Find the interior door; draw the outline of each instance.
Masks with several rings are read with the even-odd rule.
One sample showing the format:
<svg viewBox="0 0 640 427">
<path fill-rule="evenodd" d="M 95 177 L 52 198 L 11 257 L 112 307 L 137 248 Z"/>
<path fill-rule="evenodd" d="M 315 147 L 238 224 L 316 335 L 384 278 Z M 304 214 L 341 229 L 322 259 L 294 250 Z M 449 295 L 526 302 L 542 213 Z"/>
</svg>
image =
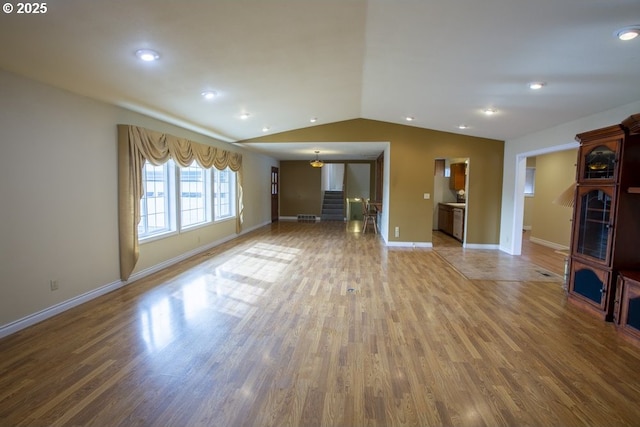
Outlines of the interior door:
<svg viewBox="0 0 640 427">
<path fill-rule="evenodd" d="M 279 215 L 279 169 L 276 167 L 272 167 L 271 170 L 271 218 L 272 222 L 278 221 Z"/>
</svg>

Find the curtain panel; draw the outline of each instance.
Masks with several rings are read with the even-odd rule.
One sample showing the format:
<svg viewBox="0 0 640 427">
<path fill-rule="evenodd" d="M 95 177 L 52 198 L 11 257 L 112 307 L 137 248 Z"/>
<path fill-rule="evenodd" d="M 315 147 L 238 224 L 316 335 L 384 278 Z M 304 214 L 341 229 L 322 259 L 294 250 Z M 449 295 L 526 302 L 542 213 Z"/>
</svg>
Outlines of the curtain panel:
<svg viewBox="0 0 640 427">
<path fill-rule="evenodd" d="M 236 224 L 236 232 L 240 233 L 243 221 L 242 155 L 185 139 L 135 126 L 119 124 L 118 129 L 118 197 L 120 268 L 120 274 L 123 281 L 128 280 L 139 258 L 138 225 L 140 221 L 140 201 L 143 195 L 142 172 L 145 160 L 155 165 L 160 165 L 172 158 L 179 166 L 188 167 L 194 160 L 202 167 L 223 170 L 228 167 L 237 173 Z"/>
</svg>

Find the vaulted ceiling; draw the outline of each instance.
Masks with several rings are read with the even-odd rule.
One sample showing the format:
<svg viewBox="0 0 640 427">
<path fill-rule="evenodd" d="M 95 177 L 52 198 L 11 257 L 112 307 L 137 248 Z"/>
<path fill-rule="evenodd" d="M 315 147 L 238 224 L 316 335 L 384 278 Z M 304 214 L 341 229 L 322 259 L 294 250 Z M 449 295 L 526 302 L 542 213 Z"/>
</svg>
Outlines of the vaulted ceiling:
<svg viewBox="0 0 640 427">
<path fill-rule="evenodd" d="M 495 139 L 507 140 L 640 100 L 640 38 L 622 43 L 613 33 L 620 28 L 640 24 L 640 1 L 636 0 L 222 0 L 203 1 L 113 0 L 106 1 L 66 0 L 46 3 L 46 14 L 0 13 L 0 68 L 92 98 L 137 111 L 231 142 L 316 125 L 356 118 L 365 118 Z M 137 49 L 155 49 L 161 57 L 149 64 L 136 58 Z M 546 84 L 536 92 L 527 87 L 534 80 Z M 209 101 L 200 94 L 213 90 L 217 95 Z M 497 110 L 493 116 L 482 114 L 485 107 Z M 286 153 L 273 153 L 278 158 L 286 158 Z"/>
</svg>

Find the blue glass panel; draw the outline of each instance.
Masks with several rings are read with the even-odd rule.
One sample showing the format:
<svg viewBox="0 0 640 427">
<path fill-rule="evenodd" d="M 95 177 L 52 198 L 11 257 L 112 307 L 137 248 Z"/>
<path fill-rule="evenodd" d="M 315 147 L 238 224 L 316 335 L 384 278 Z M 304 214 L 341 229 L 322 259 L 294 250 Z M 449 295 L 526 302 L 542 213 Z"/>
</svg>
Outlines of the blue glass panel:
<svg viewBox="0 0 640 427">
<path fill-rule="evenodd" d="M 627 324 L 639 330 L 640 330 L 640 298 L 634 298 L 629 300 L 628 311 Z"/>
<path fill-rule="evenodd" d="M 589 269 L 582 269 L 577 271 L 576 272 L 574 278 L 574 284 L 573 291 L 601 305 L 602 296 L 603 283 L 593 271 Z"/>
</svg>

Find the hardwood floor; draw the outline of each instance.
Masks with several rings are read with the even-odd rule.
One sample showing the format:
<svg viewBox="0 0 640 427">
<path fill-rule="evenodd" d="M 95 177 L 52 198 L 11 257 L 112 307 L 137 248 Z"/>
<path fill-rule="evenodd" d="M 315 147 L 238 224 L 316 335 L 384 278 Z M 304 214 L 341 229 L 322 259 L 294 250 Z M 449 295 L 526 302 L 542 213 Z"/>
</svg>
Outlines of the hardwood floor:
<svg viewBox="0 0 640 427">
<path fill-rule="evenodd" d="M 435 250 L 385 247 L 379 235 L 355 232 L 353 226 L 340 223 L 307 223 L 281 222 L 270 225 L 15 334 L 0 340 L 0 425 L 290 426 L 305 425 L 350 426 L 605 426 L 637 425 L 640 418 L 640 350 L 618 336 L 613 326 L 566 303 L 565 293 L 557 283 L 472 281 L 459 274 Z"/>
<path fill-rule="evenodd" d="M 529 240 L 530 235 L 530 231 L 523 231 L 522 250 L 521 255 L 523 259 L 535 264 L 559 275 L 563 276 L 565 272 L 565 259 L 568 255 L 567 251 L 556 250 L 534 243 Z M 432 239 L 434 248 L 449 247 L 462 247 L 462 243 L 450 236 L 440 231 L 434 230 Z"/>
<path fill-rule="evenodd" d="M 462 247 L 462 243 L 456 239 L 441 231 L 437 230 L 432 230 L 432 241 L 433 247 Z"/>
<path fill-rule="evenodd" d="M 523 234 L 522 257 L 527 260 L 556 273 L 561 275 L 565 275 L 565 261 L 568 256 L 568 250 L 565 251 L 552 249 L 529 241 L 531 231 L 525 231 Z"/>
</svg>

